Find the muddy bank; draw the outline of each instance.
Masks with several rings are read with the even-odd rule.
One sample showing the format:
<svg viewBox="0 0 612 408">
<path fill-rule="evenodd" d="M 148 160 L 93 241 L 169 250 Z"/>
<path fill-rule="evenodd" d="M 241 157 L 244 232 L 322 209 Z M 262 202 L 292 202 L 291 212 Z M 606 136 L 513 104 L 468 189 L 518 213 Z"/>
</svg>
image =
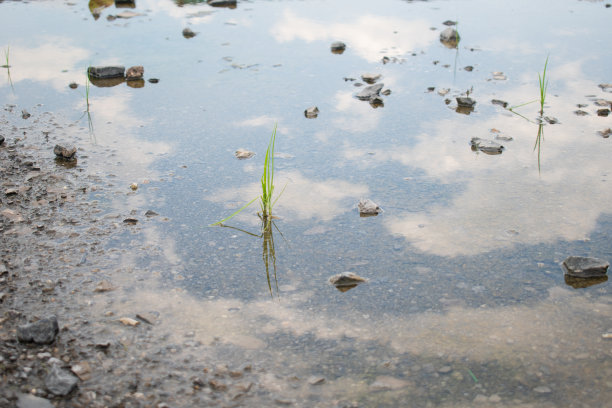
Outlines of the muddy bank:
<svg viewBox="0 0 612 408">
<path fill-rule="evenodd" d="M 88 174 L 88 155 L 97 154 L 94 144 L 78 142 L 89 137 L 86 129 L 70 123 L 59 125 L 59 119 L 48 113 L 32 111 L 32 117 L 25 121 L 15 106 L 5 106 L 0 122 L 0 134 L 6 139 L 0 146 L 0 306 L 0 365 L 3 371 L 0 386 L 0 406 L 110 407 L 219 406 L 242 405 L 257 389 L 256 370 L 248 361 L 239 367 L 229 367 L 208 359 L 206 349 L 210 347 L 192 339 L 189 332 L 182 334 L 183 343 L 169 342 L 170 333 L 160 333 L 156 327 L 159 311 L 147 310 L 134 316 L 121 314 L 120 299 L 130 293 L 117 295 L 122 277 L 131 272 L 120 266 L 121 254 L 128 250 L 114 247 L 110 242 L 138 227 L 126 221 L 135 214 L 109 214 L 101 203 L 109 196 L 120 197 L 128 193 L 104 176 Z M 17 334 L 22 326 L 52 316 L 57 317 L 59 333 L 52 336 L 50 344 L 39 344 Z M 63 130 L 74 127 L 70 132 L 78 135 L 76 161 L 57 160 L 52 150 L 57 143 L 74 143 Z M 63 379 L 76 382 L 76 387 L 58 388 L 53 384 Z"/>
</svg>

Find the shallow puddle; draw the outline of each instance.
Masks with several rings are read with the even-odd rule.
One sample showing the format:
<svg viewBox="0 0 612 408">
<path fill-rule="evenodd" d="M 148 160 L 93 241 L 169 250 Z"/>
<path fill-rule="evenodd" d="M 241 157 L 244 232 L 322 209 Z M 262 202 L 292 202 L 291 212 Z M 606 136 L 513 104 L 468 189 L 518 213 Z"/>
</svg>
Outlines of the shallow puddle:
<svg viewBox="0 0 612 408">
<path fill-rule="evenodd" d="M 39 134 L 79 145 L 79 166 L 97 177 L 109 193 L 90 191 L 101 217 L 133 217 L 139 221 L 105 244 L 110 257 L 102 272 L 118 289 L 83 299 L 91 316 L 154 313 L 158 318 L 153 327 L 169 344 L 198 343 L 201 359 L 235 367 L 251 363 L 257 368 L 260 391 L 244 405 L 347 406 L 605 406 L 612 391 L 610 338 L 612 327 L 611 288 L 606 279 L 580 289 L 566 284 L 560 264 L 569 255 L 591 256 L 611 261 L 612 189 L 609 184 L 612 141 L 603 136 L 612 123 L 604 111 L 611 108 L 609 25 L 611 9 L 601 1 L 474 2 L 418 1 L 238 1 L 236 8 L 212 7 L 204 2 L 137 0 L 132 8 L 118 8 L 111 2 L 80 4 L 57 1 L 0 3 L 0 45 L 10 68 L 0 68 L 0 88 L 5 106 L 3 130 L 40 120 Z M 257 202 L 221 227 L 210 227 L 260 194 L 264 155 L 276 123 L 275 202 L 273 228 L 264 232 Z M 86 82 L 87 66 L 144 65 L 144 81 Z M 327 279 L 347 270 L 368 280 L 343 293 Z M 363 74 L 381 75 L 377 101 L 355 98 L 368 84 Z M 384 210 L 377 216 L 360 218 L 357 202 L 368 197 Z M 449 19 L 461 37 L 457 46 L 439 41 Z M 547 61 L 548 87 L 542 115 L 538 82 Z M 474 137 L 504 146 L 492 152 L 469 145 Z M 477 101 L 472 108 L 458 106 L 457 96 Z M 256 154 L 241 161 L 234 155 L 239 148 Z M 176 361 L 191 356 L 188 346 L 177 352 Z M 337 40 L 347 45 L 343 53 L 330 48 Z M 305 117 L 305 109 L 317 106 L 318 116 Z M 14 113 L 24 109 L 32 115 L 27 120 Z"/>
</svg>

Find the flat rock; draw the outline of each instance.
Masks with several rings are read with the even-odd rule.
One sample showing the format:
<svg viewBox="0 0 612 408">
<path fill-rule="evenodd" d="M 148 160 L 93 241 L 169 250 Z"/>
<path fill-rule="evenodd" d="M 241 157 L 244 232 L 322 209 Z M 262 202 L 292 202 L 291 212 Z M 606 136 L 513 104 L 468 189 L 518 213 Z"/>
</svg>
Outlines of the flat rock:
<svg viewBox="0 0 612 408">
<path fill-rule="evenodd" d="M 373 84 L 381 78 L 381 74 L 377 74 L 367 73 L 362 75 L 361 76 L 362 80 L 367 83 L 369 84 Z"/>
<path fill-rule="evenodd" d="M 570 256 L 562 262 L 561 266 L 565 273 L 565 274 L 573 277 L 586 278 L 593 278 L 606 276 L 607 270 L 609 266 L 609 262 L 597 258 L 574 256 Z"/>
<path fill-rule="evenodd" d="M 54 153 L 56 156 L 56 158 L 64 160 L 70 160 L 68 161 L 74 160 L 77 150 L 75 146 L 66 147 L 62 145 L 57 144 L 54 148 Z"/>
<path fill-rule="evenodd" d="M 328 279 L 330 283 L 337 287 L 348 286 L 354 286 L 360 283 L 368 281 L 364 278 L 363 278 L 352 272 L 347 271 L 333 276 Z"/>
<path fill-rule="evenodd" d="M 255 154 L 254 152 L 244 149 L 238 149 L 235 153 L 235 157 L 240 160 L 243 160 L 248 159 L 254 156 Z"/>
<path fill-rule="evenodd" d="M 306 109 L 304 112 L 305 117 L 310 119 L 317 118 L 319 113 L 319 111 L 318 107 L 314 106 Z"/>
<path fill-rule="evenodd" d="M 382 210 L 379 205 L 373 202 L 372 200 L 368 199 L 361 199 L 358 204 L 358 206 L 359 212 L 361 216 L 371 216 L 378 215 Z"/>
<path fill-rule="evenodd" d="M 112 284 L 109 281 L 105 280 L 100 282 L 95 286 L 94 292 L 106 292 L 114 290 L 114 288 Z"/>
<path fill-rule="evenodd" d="M 472 150 L 477 151 L 481 151 L 484 153 L 492 155 L 501 154 L 504 148 L 504 146 L 498 143 L 491 140 L 478 138 L 479 137 L 473 137 L 470 142 Z"/>
<path fill-rule="evenodd" d="M 456 99 L 458 106 L 463 107 L 469 108 L 473 108 L 477 102 L 472 99 L 468 97 L 457 97 Z"/>
<path fill-rule="evenodd" d="M 332 53 L 341 54 L 345 51 L 346 47 L 346 44 L 342 42 L 338 41 L 334 42 L 330 46 Z"/>
<path fill-rule="evenodd" d="M 60 367 L 59 364 L 53 364 L 45 380 L 45 385 L 48 391 L 57 396 L 64 396 L 69 394 L 76 386 L 78 382 L 78 378 L 69 371 Z"/>
<path fill-rule="evenodd" d="M 82 381 L 86 381 L 90 379 L 91 379 L 91 368 L 88 362 L 84 361 L 77 364 L 71 366 L 71 371 Z"/>
<path fill-rule="evenodd" d="M 131 66 L 126 72 L 126 78 L 128 81 L 131 80 L 138 80 L 143 78 L 144 74 L 144 67 L 142 66 Z"/>
<path fill-rule="evenodd" d="M 124 77 L 125 73 L 125 66 L 100 66 L 98 67 L 88 67 L 88 75 L 93 78 L 101 79 Z"/>
<path fill-rule="evenodd" d="M 49 400 L 32 395 L 28 394 L 20 394 L 17 399 L 16 408 L 54 408 L 54 406 Z"/>
<path fill-rule="evenodd" d="M 357 99 L 364 100 L 370 100 L 371 98 L 379 96 L 380 92 L 384 86 L 383 82 L 378 84 L 376 84 L 368 86 L 362 89 L 356 96 Z"/>
<path fill-rule="evenodd" d="M 378 376 L 375 380 L 370 386 L 372 390 L 376 391 L 391 390 L 397 390 L 406 387 L 408 384 L 408 382 L 394 377 L 386 376 Z"/>
<path fill-rule="evenodd" d="M 134 319 L 127 317 L 123 317 L 118 320 L 123 324 L 129 326 L 136 326 L 140 324 L 140 322 Z"/>
<path fill-rule="evenodd" d="M 33 342 L 37 344 L 49 344 L 54 341 L 59 331 L 58 322 L 56 316 L 51 316 L 37 321 L 33 323 L 17 327 L 17 337 L 20 342 Z"/>
<path fill-rule="evenodd" d="M 237 0 L 207 0 L 207 4 L 214 7 L 224 7 L 235 8 L 237 5 Z"/>
</svg>

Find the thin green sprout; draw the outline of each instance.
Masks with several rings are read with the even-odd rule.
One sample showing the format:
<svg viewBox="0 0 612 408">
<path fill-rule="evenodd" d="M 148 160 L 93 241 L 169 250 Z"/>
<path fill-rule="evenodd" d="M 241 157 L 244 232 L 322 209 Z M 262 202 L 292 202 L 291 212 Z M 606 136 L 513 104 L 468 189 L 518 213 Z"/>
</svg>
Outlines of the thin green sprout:
<svg viewBox="0 0 612 408">
<path fill-rule="evenodd" d="M 540 93 L 540 115 L 543 115 L 546 96 L 548 85 L 548 81 L 546 78 L 548 59 L 549 61 L 549 56 L 547 56 L 542 75 L 538 73 Z"/>
</svg>

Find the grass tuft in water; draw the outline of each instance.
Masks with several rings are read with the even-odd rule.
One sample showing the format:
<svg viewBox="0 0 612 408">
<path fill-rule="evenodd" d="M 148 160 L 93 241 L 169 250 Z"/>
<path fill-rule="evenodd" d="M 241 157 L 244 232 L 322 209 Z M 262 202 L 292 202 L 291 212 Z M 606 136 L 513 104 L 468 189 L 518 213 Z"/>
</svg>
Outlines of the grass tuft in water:
<svg viewBox="0 0 612 408">
<path fill-rule="evenodd" d="M 9 56 L 10 54 L 10 48 L 8 45 L 4 51 L 5 60 L 5 64 L 1 66 L 3 67 L 1 68 L 10 68 Z"/>
<path fill-rule="evenodd" d="M 261 212 L 260 216 L 264 222 L 264 230 L 270 228 L 270 221 L 272 218 L 272 213 L 273 207 L 282 194 L 284 190 L 273 200 L 273 195 L 275 187 L 274 182 L 274 154 L 277 125 L 276 123 L 265 155 L 263 173 L 261 179 L 261 185 L 262 193 L 260 196 L 256 197 L 235 212 L 229 216 L 217 222 L 210 225 L 211 226 L 221 225 L 230 219 L 237 215 L 248 207 L 260 197 Z"/>
<path fill-rule="evenodd" d="M 542 74 L 538 73 L 539 82 L 540 96 L 540 115 L 542 116 L 544 112 L 544 106 L 546 98 L 547 91 L 548 85 L 548 79 L 546 78 L 547 68 L 549 56 L 547 56 L 543 72 Z"/>
</svg>

